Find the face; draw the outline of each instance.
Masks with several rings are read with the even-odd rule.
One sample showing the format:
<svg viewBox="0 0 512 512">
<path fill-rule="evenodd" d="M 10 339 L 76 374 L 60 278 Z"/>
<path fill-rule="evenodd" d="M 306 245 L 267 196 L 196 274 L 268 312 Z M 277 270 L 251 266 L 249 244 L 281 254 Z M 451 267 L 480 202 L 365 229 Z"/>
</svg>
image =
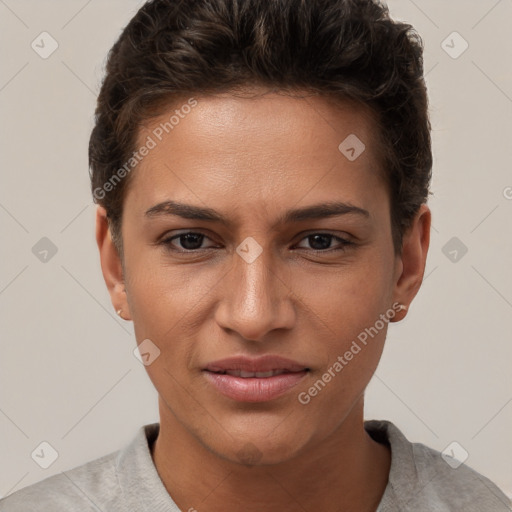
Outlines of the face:
<svg viewBox="0 0 512 512">
<path fill-rule="evenodd" d="M 389 199 L 378 161 L 371 117 L 350 104 L 335 105 L 320 97 L 299 98 L 270 93 L 251 98 L 226 95 L 198 97 L 193 108 L 183 108 L 187 100 L 145 125 L 139 133 L 139 147 L 151 137 L 156 144 L 136 167 L 125 198 L 122 225 L 125 288 L 110 286 L 115 307 L 123 306 L 123 317 L 133 319 L 137 343 L 148 339 L 161 353 L 146 369 L 168 414 L 212 452 L 235 462 L 248 447 L 254 447 L 262 464 L 287 460 L 334 434 L 361 398 L 378 364 L 390 319 L 400 316 L 392 304 L 412 298 L 397 284 L 405 264 L 393 251 Z M 366 146 L 358 157 L 361 146 L 338 147 L 352 134 Z M 168 134 L 160 128 L 177 109 L 180 113 Z"/>
</svg>

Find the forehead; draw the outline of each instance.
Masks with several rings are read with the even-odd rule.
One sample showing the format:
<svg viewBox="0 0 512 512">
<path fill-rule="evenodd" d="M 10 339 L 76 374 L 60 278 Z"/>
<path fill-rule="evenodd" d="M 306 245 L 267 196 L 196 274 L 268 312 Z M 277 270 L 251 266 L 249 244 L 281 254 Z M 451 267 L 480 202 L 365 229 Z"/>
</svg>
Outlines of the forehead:
<svg viewBox="0 0 512 512">
<path fill-rule="evenodd" d="M 294 96 L 278 93 L 268 93 L 255 96 L 237 96 L 229 94 L 187 97 L 175 101 L 160 115 L 144 122 L 139 129 L 137 148 L 151 140 L 152 148 L 137 165 L 128 194 L 136 188 L 138 197 L 153 203 L 170 198 L 170 195 L 184 194 L 198 203 L 198 198 L 216 196 L 217 202 L 228 198 L 232 204 L 265 198 L 271 204 L 284 195 L 296 202 L 306 195 L 312 200 L 325 198 L 325 192 L 337 191 L 354 196 L 381 184 L 382 175 L 379 163 L 375 123 L 371 111 L 347 102 L 335 103 L 323 97 L 308 95 Z"/>
<path fill-rule="evenodd" d="M 304 144 L 296 148 L 296 152 L 317 152 L 326 149 L 336 149 L 340 140 L 351 134 L 356 134 L 367 144 L 367 155 L 377 156 L 377 127 L 373 111 L 367 106 L 353 102 L 305 93 L 268 92 L 255 88 L 259 92 L 229 93 L 190 97 L 183 96 L 159 107 L 159 115 L 141 122 L 138 133 L 138 144 L 142 144 L 148 135 L 153 137 L 159 146 L 161 142 L 176 145 L 186 139 L 194 139 L 199 149 L 202 143 L 214 137 L 225 143 L 221 149 L 229 151 L 247 148 L 257 143 L 265 143 L 268 151 L 289 151 L 290 145 L 285 144 L 284 137 L 303 138 Z M 276 129 L 284 136 L 276 141 L 274 137 Z"/>
</svg>

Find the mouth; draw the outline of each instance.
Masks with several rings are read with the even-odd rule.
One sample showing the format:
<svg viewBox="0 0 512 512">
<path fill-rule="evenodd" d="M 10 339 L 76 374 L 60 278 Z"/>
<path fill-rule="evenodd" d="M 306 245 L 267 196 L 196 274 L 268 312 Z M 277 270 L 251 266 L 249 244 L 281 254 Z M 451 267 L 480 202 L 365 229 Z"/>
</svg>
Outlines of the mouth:
<svg viewBox="0 0 512 512">
<path fill-rule="evenodd" d="M 290 373 L 299 373 L 303 371 L 309 371 L 308 367 L 302 370 L 298 371 L 290 371 L 282 369 L 279 369 L 261 372 L 254 372 L 239 370 L 213 371 L 210 372 L 221 375 L 229 375 L 234 377 L 245 378 L 267 378 Z M 204 371 L 210 371 L 209 369 Z"/>
<path fill-rule="evenodd" d="M 217 361 L 207 365 L 203 370 L 205 377 L 215 390 L 226 397 L 239 402 L 265 402 L 279 397 L 289 391 L 305 378 L 310 371 L 310 368 L 300 363 L 276 356 L 264 356 L 259 358 L 236 357 Z"/>
<path fill-rule="evenodd" d="M 203 370 L 215 373 L 226 374 L 231 374 L 238 377 L 247 378 L 255 377 L 264 378 L 272 376 L 269 372 L 282 373 L 288 373 L 301 372 L 310 369 L 305 365 L 292 360 L 275 355 L 266 355 L 255 358 L 244 356 L 237 356 L 215 361 L 206 365 Z"/>
</svg>

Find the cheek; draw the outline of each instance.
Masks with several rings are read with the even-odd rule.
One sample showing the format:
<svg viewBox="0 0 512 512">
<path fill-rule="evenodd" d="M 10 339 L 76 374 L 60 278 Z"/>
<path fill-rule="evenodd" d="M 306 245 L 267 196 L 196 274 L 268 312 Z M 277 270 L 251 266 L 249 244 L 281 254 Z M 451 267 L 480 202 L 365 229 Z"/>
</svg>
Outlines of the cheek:
<svg viewBox="0 0 512 512">
<path fill-rule="evenodd" d="M 324 324 L 341 339 L 346 340 L 357 335 L 361 329 L 373 324 L 380 314 L 389 307 L 389 300 L 391 289 L 390 270 L 382 260 L 377 251 L 367 251 L 365 255 L 359 259 L 354 258 L 345 265 L 331 269 L 327 272 L 325 268 L 312 272 L 304 272 L 294 278 L 293 283 L 293 291 Z"/>
<path fill-rule="evenodd" d="M 380 329 L 375 329 L 375 318 L 369 327 L 359 328 L 353 328 L 354 335 L 337 339 L 329 345 L 328 363 L 315 373 L 299 398 L 299 403 L 310 408 L 312 416 L 324 415 L 325 429 L 335 428 L 343 419 L 364 392 L 378 365 L 383 350 L 386 333 L 387 323 Z M 325 411 L 332 411 L 326 415 Z"/>
<path fill-rule="evenodd" d="M 169 328 L 171 323 L 184 316 L 195 307 L 215 284 L 216 271 L 200 270 L 198 266 L 176 263 L 170 264 L 162 251 L 152 249 L 146 258 L 142 252 L 128 261 L 126 265 L 127 271 L 127 280 L 126 287 L 129 298 L 131 313 L 135 323 L 150 324 L 156 327 L 162 322 Z"/>
<path fill-rule="evenodd" d="M 151 340 L 158 348 L 160 352 L 157 362 L 145 368 L 152 379 L 157 379 L 167 387 L 173 387 L 173 383 L 166 370 L 182 381 L 187 372 L 197 346 L 198 331 L 205 325 L 211 313 L 208 307 L 216 284 L 220 276 L 212 270 L 200 271 L 186 265 L 171 267 L 162 260 L 149 264 L 141 259 L 132 259 L 127 276 L 127 290 L 130 310 L 133 321 L 136 340 L 138 344 L 147 339 Z"/>
<path fill-rule="evenodd" d="M 331 390 L 326 393 L 322 391 L 325 400 L 333 404 L 346 402 L 363 391 L 378 365 L 382 352 L 389 322 L 395 312 L 390 310 L 390 280 L 380 257 L 376 255 L 371 263 L 368 260 L 361 264 L 341 269 L 329 278 L 315 283 L 304 280 L 301 285 L 305 298 L 304 302 L 309 310 L 315 312 L 315 321 L 323 333 L 317 341 L 325 351 L 327 356 L 326 364 L 316 377 L 326 383 L 325 388 Z M 323 387 L 320 382 L 317 387 Z"/>
</svg>

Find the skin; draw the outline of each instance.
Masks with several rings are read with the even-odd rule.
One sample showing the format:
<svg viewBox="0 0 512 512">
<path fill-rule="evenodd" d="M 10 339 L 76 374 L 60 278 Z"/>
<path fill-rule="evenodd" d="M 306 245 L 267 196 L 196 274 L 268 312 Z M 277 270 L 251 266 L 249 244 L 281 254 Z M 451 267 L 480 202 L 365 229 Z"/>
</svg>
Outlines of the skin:
<svg viewBox="0 0 512 512">
<path fill-rule="evenodd" d="M 112 243 L 104 208 L 97 208 L 96 233 L 103 275 L 115 309 L 122 309 L 122 317 L 133 321 L 137 343 L 149 338 L 162 352 L 146 369 L 159 395 L 160 431 L 151 453 L 163 483 L 181 510 L 236 511 L 374 511 L 385 491 L 391 458 L 390 449 L 374 441 L 363 428 L 364 392 L 380 360 L 388 324 L 306 406 L 298 402 L 298 393 L 308 390 L 366 328 L 373 325 L 396 301 L 408 306 L 421 286 L 429 244 L 431 211 L 423 204 L 404 239 L 402 256 L 395 255 L 392 242 L 388 192 L 380 176 L 372 118 L 362 108 L 343 103 L 336 105 L 319 96 L 293 97 L 271 92 L 253 97 L 237 97 L 227 94 L 197 97 L 198 105 L 137 165 L 125 198 L 122 225 L 124 263 Z M 280 398 L 262 403 L 240 403 L 219 394 L 206 380 L 201 370 L 206 363 L 234 355 L 254 356 L 273 353 L 306 364 L 311 370 L 302 382 Z M 277 225 L 276 221 L 287 210 L 331 201 L 343 201 L 368 210 L 369 218 L 351 214 Z M 149 219 L 144 213 L 152 206 L 169 199 L 216 210 L 229 220 L 229 228 L 218 222 L 193 220 L 167 215 Z M 352 163 L 337 148 L 352 132 L 366 144 L 366 150 Z M 250 264 L 238 255 L 235 249 L 250 235 L 262 248 L 261 254 Z M 168 246 L 190 253 L 183 255 L 157 243 L 186 230 L 204 234 L 205 238 L 175 239 Z M 173 113 L 175 106 L 163 115 L 141 127 L 140 142 Z M 320 242 L 307 237 L 319 232 L 335 235 Z M 354 242 L 340 251 L 328 250 L 341 247 L 335 236 Z M 400 321 L 407 313 L 401 310 L 391 321 Z"/>
</svg>

